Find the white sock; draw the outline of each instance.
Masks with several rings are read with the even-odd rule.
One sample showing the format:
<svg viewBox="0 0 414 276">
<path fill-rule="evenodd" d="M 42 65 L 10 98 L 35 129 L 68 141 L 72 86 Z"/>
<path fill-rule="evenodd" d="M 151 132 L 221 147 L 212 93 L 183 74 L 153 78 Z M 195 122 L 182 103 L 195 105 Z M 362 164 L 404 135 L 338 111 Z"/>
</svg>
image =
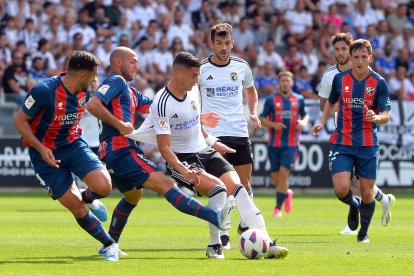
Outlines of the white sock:
<svg viewBox="0 0 414 276">
<path fill-rule="evenodd" d="M 207 206 L 213 210 L 218 211 L 222 209 L 225 204 L 226 198 L 227 198 L 227 194 L 226 190 L 222 187 L 221 186 L 217 186 L 211 190 L 208 195 L 209 196 L 209 200 Z M 209 223 L 210 238 L 209 245 L 221 244 L 220 235 L 219 236 L 220 230 L 213 224 Z"/>
<path fill-rule="evenodd" d="M 269 241 L 272 241 L 268 234 L 265 226 L 265 222 L 263 217 L 260 211 L 253 202 L 249 196 L 245 188 L 241 185 L 237 185 L 232 193 L 235 197 L 239 212 L 241 220 L 250 228 L 258 229 L 265 233 Z"/>
<path fill-rule="evenodd" d="M 381 204 L 384 209 L 389 202 L 389 199 L 387 195 L 382 192 L 375 184 L 373 189 L 374 191 L 374 198 L 381 203 Z"/>
</svg>

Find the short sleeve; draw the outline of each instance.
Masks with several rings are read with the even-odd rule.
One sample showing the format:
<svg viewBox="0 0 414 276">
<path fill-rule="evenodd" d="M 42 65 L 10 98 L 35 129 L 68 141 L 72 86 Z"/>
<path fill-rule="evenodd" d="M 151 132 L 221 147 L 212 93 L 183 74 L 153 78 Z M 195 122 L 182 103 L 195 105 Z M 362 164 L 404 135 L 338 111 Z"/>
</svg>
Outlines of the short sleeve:
<svg viewBox="0 0 414 276">
<path fill-rule="evenodd" d="M 126 87 L 127 86 L 125 82 L 121 77 L 115 76 L 108 79 L 101 84 L 95 92 L 94 95 L 98 97 L 106 104 L 104 105 L 108 105 L 110 101 L 120 95 L 120 94 Z"/>
<path fill-rule="evenodd" d="M 266 118 L 270 113 L 271 111 L 271 99 L 274 97 L 270 96 L 268 97 L 267 97 L 264 103 L 264 105 L 262 113 L 261 112 L 260 117 Z"/>
<path fill-rule="evenodd" d="M 50 102 L 51 101 L 50 97 L 51 96 L 47 94 L 48 88 L 43 85 L 36 85 L 27 95 L 23 104 L 22 105 L 22 111 L 26 114 L 32 118 L 36 117 L 37 115 L 43 111 Z"/>
<path fill-rule="evenodd" d="M 336 87 L 338 87 L 340 83 L 339 75 L 336 75 L 333 80 L 331 89 L 330 94 L 328 99 L 331 104 L 333 104 L 337 102 L 339 97 L 338 91 L 337 91 Z"/>
</svg>

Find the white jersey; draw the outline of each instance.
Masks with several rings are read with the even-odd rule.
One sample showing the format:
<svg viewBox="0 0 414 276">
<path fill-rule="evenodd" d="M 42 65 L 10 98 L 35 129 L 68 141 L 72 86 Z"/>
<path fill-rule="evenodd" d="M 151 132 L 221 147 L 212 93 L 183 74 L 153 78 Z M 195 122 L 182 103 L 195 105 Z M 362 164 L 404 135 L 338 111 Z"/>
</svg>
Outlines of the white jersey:
<svg viewBox="0 0 414 276">
<path fill-rule="evenodd" d="M 254 86 L 254 81 L 251 69 L 247 62 L 240 58 L 231 56 L 228 64 L 223 66 L 212 63 L 211 58 L 204 59 L 201 63 L 201 73 L 199 79 L 200 94 L 201 94 L 202 113 L 213 111 L 217 113 L 221 118 L 219 125 L 215 128 L 204 127 L 207 132 L 217 137 L 223 136 L 242 137 L 249 137 L 247 126 L 247 121 L 244 113 L 243 100 L 243 94 L 244 88 L 248 88 Z"/>
<path fill-rule="evenodd" d="M 187 93 L 186 97 L 182 100 L 177 98 L 165 87 L 156 94 L 147 117 L 139 129 L 135 130 L 132 134 L 126 136 L 129 138 L 156 145 L 156 135 L 161 134 L 171 135 L 171 149 L 176 153 L 196 153 L 206 148 L 207 144 L 201 130 L 200 115 L 199 96 L 198 87 L 194 86 L 192 90 Z"/>
<path fill-rule="evenodd" d="M 334 79 L 334 76 L 340 72 L 337 66 L 338 65 L 333 65 L 327 69 L 324 73 L 322 77 L 322 78 L 319 91 L 318 94 L 321 98 L 328 99 L 331 92 L 333 79 Z"/>
</svg>

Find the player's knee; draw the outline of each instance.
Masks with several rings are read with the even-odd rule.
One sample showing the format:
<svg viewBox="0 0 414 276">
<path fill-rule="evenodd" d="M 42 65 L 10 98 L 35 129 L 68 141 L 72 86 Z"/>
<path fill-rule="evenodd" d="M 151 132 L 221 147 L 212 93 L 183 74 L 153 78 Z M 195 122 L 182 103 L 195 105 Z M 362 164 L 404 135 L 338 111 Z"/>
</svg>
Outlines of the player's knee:
<svg viewBox="0 0 414 276">
<path fill-rule="evenodd" d="M 77 205 L 71 208 L 70 209 L 71 213 L 73 214 L 75 218 L 83 218 L 87 215 L 88 211 L 88 209 L 85 204 L 84 204 L 80 202 Z"/>
</svg>

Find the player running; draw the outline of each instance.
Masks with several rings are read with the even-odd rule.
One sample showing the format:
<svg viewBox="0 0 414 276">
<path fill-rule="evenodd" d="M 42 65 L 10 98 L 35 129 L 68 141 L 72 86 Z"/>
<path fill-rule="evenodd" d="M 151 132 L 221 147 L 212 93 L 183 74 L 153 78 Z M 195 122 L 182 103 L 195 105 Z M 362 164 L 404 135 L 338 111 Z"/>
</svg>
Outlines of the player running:
<svg viewBox="0 0 414 276">
<path fill-rule="evenodd" d="M 105 260 L 110 261 L 116 261 L 118 249 L 116 243 L 105 230 L 101 222 L 107 220 L 107 212 L 105 207 L 98 199 L 110 194 L 112 187 L 109 175 L 106 169 L 97 157 L 80 137 L 81 131 L 78 124 L 85 111 L 88 95 L 86 91 L 96 77 L 99 61 L 94 55 L 84 51 L 75 51 L 70 57 L 68 65 L 68 71 L 57 76 L 48 78 L 40 82 L 29 92 L 22 107 L 15 116 L 14 122 L 16 128 L 23 137 L 23 144 L 29 147 L 29 155 L 38 179 L 43 187 L 53 199 L 57 200 L 73 214 L 78 224 L 90 235 L 101 242 L 106 251 Z M 83 180 L 89 188 L 80 193 L 72 177 L 72 172 Z"/>
<path fill-rule="evenodd" d="M 349 33 L 340 33 L 332 37 L 332 44 L 334 48 L 335 57 L 337 64 L 330 67 L 323 75 L 319 92 L 320 100 L 320 108 L 322 112 L 330 94 L 332 87 L 332 83 L 334 76 L 341 72 L 351 68 L 351 63 L 349 50 L 349 46 L 352 41 L 352 35 Z M 382 204 L 382 225 L 387 226 L 391 219 L 391 209 L 394 203 L 395 199 L 394 195 L 390 194 L 385 194 L 374 184 L 374 198 Z M 354 195 L 360 196 L 359 183 L 355 176 L 351 183 Z M 351 230 L 348 225 L 339 233 L 345 235 L 355 235 L 356 231 Z"/>
</svg>

